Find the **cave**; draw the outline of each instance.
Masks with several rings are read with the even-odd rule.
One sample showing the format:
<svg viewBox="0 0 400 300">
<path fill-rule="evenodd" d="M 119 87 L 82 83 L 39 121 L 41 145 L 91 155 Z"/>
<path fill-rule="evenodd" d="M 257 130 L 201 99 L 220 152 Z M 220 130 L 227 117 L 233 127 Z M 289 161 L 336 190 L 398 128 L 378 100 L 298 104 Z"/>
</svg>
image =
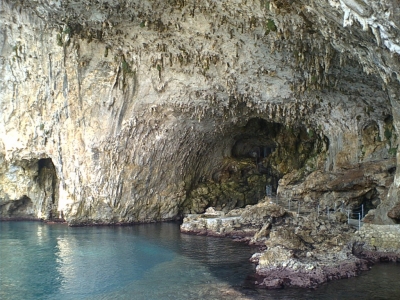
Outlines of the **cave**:
<svg viewBox="0 0 400 300">
<path fill-rule="evenodd" d="M 278 186 L 278 182 L 285 174 L 305 167 L 308 162 L 320 154 L 323 150 L 324 141 L 316 133 L 313 129 L 308 129 L 304 126 L 300 125 L 285 125 L 280 123 L 270 122 L 264 119 L 259 118 L 249 119 L 247 125 L 240 129 L 240 133 L 233 137 L 235 141 L 231 152 L 234 159 L 253 159 L 257 172 L 266 176 L 266 185 L 271 185 L 274 194 Z M 307 166 L 312 169 L 314 166 Z"/>
<path fill-rule="evenodd" d="M 200 213 L 209 207 L 214 207 L 218 210 L 226 211 L 257 203 L 267 195 L 272 196 L 276 195 L 279 181 L 284 175 L 293 171 L 303 169 L 309 172 L 313 170 L 316 166 L 315 162 L 317 158 L 326 148 L 325 141 L 314 130 L 301 125 L 287 125 L 270 121 L 260 118 L 251 118 L 244 126 L 236 127 L 225 138 L 231 142 L 225 143 L 230 148 L 221 152 L 230 154 L 219 158 L 221 163 L 212 170 L 210 174 L 203 174 L 202 178 L 208 178 L 195 185 L 189 192 L 186 200 L 183 204 L 183 213 Z"/>
<path fill-rule="evenodd" d="M 24 195 L 20 198 L 21 199 L 8 201 L 4 204 L 0 206 L 0 218 L 5 219 L 31 219 L 35 218 L 33 207 L 33 202 L 28 196 Z"/>
<path fill-rule="evenodd" d="M 376 209 L 381 202 L 381 196 L 378 192 L 376 188 L 371 188 L 370 190 L 361 196 L 356 199 L 352 200 L 351 205 L 350 203 L 351 212 L 351 216 L 349 216 L 353 219 L 358 219 L 360 214 L 362 220 L 366 215 L 367 215 L 370 210 L 372 210 Z"/>
<path fill-rule="evenodd" d="M 3 187 L 3 194 L 0 200 L 0 218 L 9 219 L 33 219 L 54 220 L 58 218 L 59 181 L 56 174 L 56 170 L 51 158 L 35 159 L 30 160 L 22 159 L 14 162 L 11 167 L 10 172 L 6 174 L 8 178 Z M 19 185 L 16 189 L 9 189 L 12 184 Z"/>
<path fill-rule="evenodd" d="M 39 193 L 39 201 L 41 202 L 41 206 L 40 217 L 47 220 L 53 220 L 58 219 L 58 214 L 57 210 L 58 206 L 58 199 L 59 181 L 56 174 L 56 170 L 51 158 L 42 158 L 37 161 L 37 166 L 38 170 L 37 181 L 40 192 Z"/>
</svg>

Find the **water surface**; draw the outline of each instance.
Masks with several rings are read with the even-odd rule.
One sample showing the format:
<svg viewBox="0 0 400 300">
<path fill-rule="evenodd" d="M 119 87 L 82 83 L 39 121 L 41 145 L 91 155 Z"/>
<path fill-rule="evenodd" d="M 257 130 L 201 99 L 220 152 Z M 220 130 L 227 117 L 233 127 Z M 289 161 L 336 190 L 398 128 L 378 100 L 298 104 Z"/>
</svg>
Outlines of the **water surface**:
<svg viewBox="0 0 400 300">
<path fill-rule="evenodd" d="M 184 235 L 179 232 L 179 224 L 173 223 L 138 225 L 127 227 L 68 227 L 61 224 L 49 225 L 38 222 L 0 222 L 0 299 L 117 299 L 187 299 L 209 284 L 221 284 L 228 287 L 240 287 L 247 274 L 254 272 L 254 266 L 247 261 L 253 250 L 244 244 L 235 243 L 228 239 Z"/>
<path fill-rule="evenodd" d="M 400 277 L 400 266 L 396 264 L 376 264 L 371 271 L 363 273 L 360 277 L 328 283 L 315 290 L 287 289 L 273 291 L 248 289 L 244 287 L 246 277 L 254 272 L 254 266 L 247 260 L 255 250 L 245 245 L 233 242 L 229 239 L 186 235 L 179 233 L 179 224 L 171 223 L 139 225 L 127 227 L 69 227 L 60 224 L 48 225 L 38 222 L 0 222 L 0 299 L 193 299 L 381 299 L 400 299 L 400 288 L 398 284 Z"/>
</svg>

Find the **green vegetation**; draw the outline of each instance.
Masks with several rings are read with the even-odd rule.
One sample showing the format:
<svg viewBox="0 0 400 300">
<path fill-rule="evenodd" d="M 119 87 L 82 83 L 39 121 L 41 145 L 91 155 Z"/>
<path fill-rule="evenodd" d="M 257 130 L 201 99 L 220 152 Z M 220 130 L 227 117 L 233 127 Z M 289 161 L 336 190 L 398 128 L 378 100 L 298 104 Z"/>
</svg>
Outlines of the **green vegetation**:
<svg viewBox="0 0 400 300">
<path fill-rule="evenodd" d="M 309 129 L 311 130 L 308 130 L 308 137 L 311 139 L 315 137 L 315 131 L 313 129 Z"/>
<path fill-rule="evenodd" d="M 68 26 L 66 26 L 63 31 L 64 34 L 71 34 L 71 32 L 72 32 L 70 27 Z"/>
<path fill-rule="evenodd" d="M 124 76 L 128 74 L 133 74 L 133 72 L 130 65 L 126 62 L 127 61 L 123 58 L 121 62 L 121 65 L 123 73 Z"/>
<path fill-rule="evenodd" d="M 56 37 L 57 43 L 58 46 L 62 47 L 63 46 L 62 37 L 60 33 L 58 33 Z"/>
<path fill-rule="evenodd" d="M 61 47 L 66 46 L 68 46 L 70 43 L 70 39 L 68 38 L 67 40 L 66 37 L 68 36 L 70 37 L 73 33 L 73 31 L 71 27 L 67 25 L 63 30 L 58 33 L 57 32 L 56 39 L 57 45 Z M 65 44 L 64 41 L 64 40 L 66 40 Z"/>
<path fill-rule="evenodd" d="M 397 147 L 395 148 L 390 148 L 388 151 L 388 153 L 392 156 L 396 156 L 397 152 Z"/>
<path fill-rule="evenodd" d="M 277 28 L 275 24 L 274 20 L 270 19 L 268 19 L 265 24 L 265 35 L 267 35 L 272 31 L 277 31 Z"/>
<path fill-rule="evenodd" d="M 392 156 L 396 156 L 398 147 L 397 142 L 397 136 L 395 132 L 394 134 L 393 120 L 392 118 L 388 118 L 385 122 L 386 123 L 385 125 L 384 136 L 386 140 L 386 142 L 388 146 L 388 154 Z"/>
<path fill-rule="evenodd" d="M 268 19 L 266 24 L 267 28 L 268 29 L 272 31 L 276 31 L 277 29 L 275 23 L 272 19 Z"/>
<path fill-rule="evenodd" d="M 22 46 L 18 44 L 17 44 L 12 48 L 15 53 L 15 57 L 18 58 L 20 58 L 19 54 L 18 56 L 18 51 L 22 52 L 20 51 L 22 51 Z"/>
<path fill-rule="evenodd" d="M 384 132 L 385 137 L 389 142 L 392 136 L 392 131 L 388 128 L 386 128 Z"/>
<path fill-rule="evenodd" d="M 311 75 L 311 83 L 316 83 L 317 81 L 317 76 L 313 75 L 312 77 Z"/>
</svg>

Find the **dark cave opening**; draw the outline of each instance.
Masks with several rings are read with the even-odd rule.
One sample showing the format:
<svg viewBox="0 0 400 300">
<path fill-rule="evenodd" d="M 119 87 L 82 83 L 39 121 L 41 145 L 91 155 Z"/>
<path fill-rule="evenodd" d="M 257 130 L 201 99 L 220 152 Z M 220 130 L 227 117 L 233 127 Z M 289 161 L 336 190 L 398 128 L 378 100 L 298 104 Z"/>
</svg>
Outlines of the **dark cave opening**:
<svg viewBox="0 0 400 300">
<path fill-rule="evenodd" d="M 0 205 L 0 218 L 11 219 L 30 219 L 35 218 L 33 208 L 33 202 L 28 196 L 24 195 L 20 198 L 21 199 L 9 201 L 2 205 Z"/>
<path fill-rule="evenodd" d="M 315 131 L 304 126 L 291 126 L 265 120 L 261 118 L 254 118 L 249 120 L 245 126 L 237 127 L 220 140 L 230 139 L 228 143 L 220 143 L 231 148 L 220 151 L 230 155 L 220 157 L 221 163 L 212 167 L 209 174 L 205 174 L 201 178 L 206 178 L 199 182 L 188 192 L 186 200 L 183 204 L 183 213 L 200 213 L 210 206 L 226 212 L 232 209 L 252 204 L 256 204 L 268 194 L 275 195 L 279 180 L 287 173 L 307 167 L 312 169 L 317 156 L 326 148 L 325 142 Z"/>
<path fill-rule="evenodd" d="M 372 188 L 372 189 L 366 192 L 366 193 L 359 197 L 350 201 L 349 207 L 351 211 L 350 218 L 354 219 L 358 219 L 358 218 L 362 219 L 367 215 L 370 210 L 372 210 L 376 209 L 381 202 L 380 195 L 377 190 L 376 188 Z"/>
<path fill-rule="evenodd" d="M 315 158 L 327 148 L 327 141 L 316 134 L 314 130 L 301 125 L 285 125 L 280 123 L 272 122 L 259 118 L 249 119 L 248 122 L 235 137 L 235 142 L 232 148 L 232 157 L 237 159 L 252 158 L 254 162 L 257 172 L 266 176 L 266 180 L 265 184 L 271 186 L 274 194 L 277 189 L 279 180 L 287 173 L 304 168 L 308 163 L 307 167 L 311 169 L 315 167 Z"/>
<path fill-rule="evenodd" d="M 233 158 L 239 160 L 248 159 L 252 159 L 257 173 L 266 175 L 265 186 L 270 185 L 273 191 L 276 191 L 279 179 L 279 175 L 272 169 L 270 164 L 265 163 L 271 155 L 275 152 L 279 145 L 276 140 L 277 134 L 285 127 L 279 123 L 269 122 L 260 118 L 249 119 L 247 125 L 240 129 L 238 134 L 234 138 L 234 144 L 231 150 L 231 154 Z M 265 189 L 262 189 L 264 195 Z"/>
<path fill-rule="evenodd" d="M 41 211 L 42 218 L 48 220 L 53 220 L 58 218 L 58 214 L 57 210 L 58 206 L 58 199 L 59 181 L 56 174 L 56 170 L 51 158 L 43 158 L 38 160 L 37 164 L 38 168 L 38 174 L 37 181 L 41 191 L 42 202 Z"/>
<path fill-rule="evenodd" d="M 39 159 L 38 162 L 38 167 L 39 173 L 43 168 L 54 169 L 55 172 L 55 167 L 51 159 L 52 158 L 42 158 L 44 159 Z"/>
</svg>

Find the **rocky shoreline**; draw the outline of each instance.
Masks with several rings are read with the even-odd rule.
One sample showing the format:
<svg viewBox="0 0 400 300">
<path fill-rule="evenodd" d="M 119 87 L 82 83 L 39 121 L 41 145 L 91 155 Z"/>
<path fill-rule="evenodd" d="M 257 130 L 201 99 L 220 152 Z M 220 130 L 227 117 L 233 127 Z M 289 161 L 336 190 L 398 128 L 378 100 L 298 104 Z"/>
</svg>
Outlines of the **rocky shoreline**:
<svg viewBox="0 0 400 300">
<path fill-rule="evenodd" d="M 42 222 L 48 224 L 67 224 L 69 225 L 66 220 L 61 218 L 47 219 L 38 218 L 30 217 L 1 217 L 0 220 L 0 222 L 17 221 L 25 221 Z"/>
<path fill-rule="evenodd" d="M 319 285 L 326 282 L 337 279 L 349 278 L 356 276 L 361 272 L 369 269 L 369 261 L 358 258 L 344 251 L 335 258 L 328 257 L 319 259 L 309 258 L 299 258 L 292 252 L 280 247 L 270 248 L 264 252 L 255 260 L 258 264 L 256 269 L 257 275 L 255 283 L 256 286 L 271 289 L 287 287 L 291 286 L 305 288 L 315 288 Z"/>
<path fill-rule="evenodd" d="M 253 280 L 255 286 L 270 289 L 289 287 L 314 288 L 321 284 L 332 280 L 353 277 L 359 275 L 361 271 L 368 270 L 371 264 L 378 261 L 399 261 L 400 256 L 394 244 L 394 250 L 389 252 L 373 247 L 368 247 L 365 238 L 370 233 L 364 233 L 372 225 L 368 224 L 358 232 L 347 224 L 347 217 L 339 211 L 333 213 L 328 217 L 319 215 L 312 211 L 303 211 L 298 214 L 287 210 L 283 207 L 273 202 L 271 198 L 265 198 L 262 202 L 239 209 L 235 209 L 226 214 L 209 207 L 204 214 L 188 215 L 181 226 L 181 232 L 185 233 L 211 236 L 228 237 L 254 245 L 258 245 L 260 250 L 249 260 L 257 264 L 255 276 Z M 398 234 L 397 227 L 393 224 L 393 230 Z M 381 228 L 375 225 L 374 229 Z"/>
</svg>

